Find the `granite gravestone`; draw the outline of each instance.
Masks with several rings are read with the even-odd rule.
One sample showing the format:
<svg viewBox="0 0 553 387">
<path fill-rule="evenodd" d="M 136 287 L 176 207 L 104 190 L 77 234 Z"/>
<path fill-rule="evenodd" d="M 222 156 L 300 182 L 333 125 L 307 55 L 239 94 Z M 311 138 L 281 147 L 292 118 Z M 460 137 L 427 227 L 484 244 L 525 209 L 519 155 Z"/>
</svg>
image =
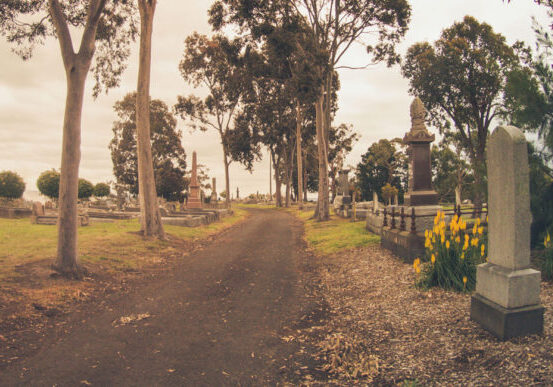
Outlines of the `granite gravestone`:
<svg viewBox="0 0 553 387">
<path fill-rule="evenodd" d="M 410 109 L 412 124 L 410 131 L 404 137 L 403 142 L 409 146 L 409 184 L 408 191 L 405 196 L 405 206 L 417 206 L 436 205 L 438 202 L 438 195 L 432 188 L 432 179 L 430 149 L 430 143 L 435 140 L 435 136 L 430 134 L 427 129 L 424 121 L 426 115 L 426 111 L 422 102 L 417 96 L 412 103 Z"/>
<path fill-rule="evenodd" d="M 488 203 L 489 217 L 488 230 L 489 252 L 488 262 L 478 265 L 477 272 L 476 291 L 471 300 L 471 318 L 497 337 L 503 340 L 513 337 L 542 333 L 544 308 L 540 305 L 540 272 L 530 268 L 530 226 L 531 222 L 527 142 L 522 132 L 514 126 L 504 126 L 497 128 L 489 138 L 487 155 L 488 181 Z"/>
</svg>

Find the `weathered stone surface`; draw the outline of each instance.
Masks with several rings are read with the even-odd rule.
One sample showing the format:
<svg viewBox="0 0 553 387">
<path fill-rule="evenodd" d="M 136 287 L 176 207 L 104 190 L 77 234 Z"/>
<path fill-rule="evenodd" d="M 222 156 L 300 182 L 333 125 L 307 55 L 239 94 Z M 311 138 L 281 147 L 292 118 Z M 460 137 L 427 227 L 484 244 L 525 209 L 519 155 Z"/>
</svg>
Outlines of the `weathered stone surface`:
<svg viewBox="0 0 553 387">
<path fill-rule="evenodd" d="M 481 295 L 489 300 L 506 308 L 516 308 L 540 303 L 540 299 L 539 295 L 540 289 L 541 276 L 540 272 L 529 268 L 518 270 L 514 270 L 488 262 L 478 266 L 477 271 L 477 276 L 476 293 Z"/>
<path fill-rule="evenodd" d="M 189 192 L 187 204 L 187 208 L 202 208 L 202 203 L 200 199 L 200 188 L 197 177 L 197 156 L 195 150 L 193 153 L 191 179 L 189 187 Z"/>
<path fill-rule="evenodd" d="M 508 309 L 494 303 L 478 294 L 474 294 L 471 299 L 471 319 L 480 323 L 484 328 L 503 341 L 511 338 L 535 334 L 543 334 L 544 316 L 544 308 L 540 305 L 535 305 L 518 308 L 512 308 Z"/>
<path fill-rule="evenodd" d="M 23 218 L 28 217 L 32 215 L 32 210 L 28 208 L 8 207 L 0 207 L 0 217 L 3 218 L 8 218 L 12 219 L 19 218 Z"/>
<path fill-rule="evenodd" d="M 405 144 L 409 146 L 409 187 L 404 199 L 405 205 L 409 206 L 428 205 L 434 205 L 438 203 L 438 195 L 432 188 L 431 160 L 430 153 L 430 143 L 434 141 L 435 136 L 430 134 L 427 129 L 424 122 L 426 111 L 421 101 L 417 96 L 411 105 L 411 116 L 412 124 L 411 129 L 405 136 L 403 140 Z"/>
<path fill-rule="evenodd" d="M 539 333 L 543 331 L 543 309 L 540 304 L 540 273 L 530 268 L 530 224 L 531 220 L 530 205 L 528 160 L 526 139 L 520 130 L 511 126 L 500 126 L 492 134 L 488 142 L 488 202 L 489 216 L 488 231 L 489 251 L 488 262 L 478 266 L 477 271 L 476 293 L 471 302 L 471 317 L 496 336 L 502 339 L 532 333 Z M 530 331 L 519 328 L 525 325 L 532 327 Z"/>
<path fill-rule="evenodd" d="M 32 215 L 37 216 L 44 216 L 45 214 L 45 210 L 43 204 L 39 202 L 33 202 L 32 213 Z"/>
<path fill-rule="evenodd" d="M 212 190 L 210 202 L 212 203 L 216 203 L 218 198 L 217 194 L 216 185 L 216 178 L 212 178 Z"/>
<path fill-rule="evenodd" d="M 496 129 L 490 137 L 488 148 L 488 194 L 489 226 L 490 231 L 489 240 L 489 262 L 512 269 L 527 268 L 530 262 L 530 225 L 531 221 L 527 145 L 526 139 L 520 130 L 512 126 L 503 126 Z"/>
</svg>

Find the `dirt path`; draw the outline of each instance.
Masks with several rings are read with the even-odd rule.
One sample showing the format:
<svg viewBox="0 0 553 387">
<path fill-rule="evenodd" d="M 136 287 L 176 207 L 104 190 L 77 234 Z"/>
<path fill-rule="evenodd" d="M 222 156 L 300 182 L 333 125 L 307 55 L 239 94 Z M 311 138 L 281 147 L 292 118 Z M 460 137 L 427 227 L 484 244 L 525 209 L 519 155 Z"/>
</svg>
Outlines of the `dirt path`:
<svg viewBox="0 0 553 387">
<path fill-rule="evenodd" d="M 250 385 L 273 384 L 282 378 L 287 359 L 298 349 L 296 343 L 280 340 L 283 330 L 299 321 L 313 306 L 314 300 L 308 298 L 299 278 L 302 247 L 301 225 L 289 215 L 275 211 L 252 211 L 253 217 L 224 234 L 204 249 L 188 256 L 171 271 L 125 295 L 112 300 L 105 309 L 82 312 L 71 317 L 64 334 L 47 339 L 42 348 L 32 356 L 0 372 L 0 385 L 206 385 Z M 142 320 L 125 323 L 120 317 L 141 315 Z"/>
</svg>

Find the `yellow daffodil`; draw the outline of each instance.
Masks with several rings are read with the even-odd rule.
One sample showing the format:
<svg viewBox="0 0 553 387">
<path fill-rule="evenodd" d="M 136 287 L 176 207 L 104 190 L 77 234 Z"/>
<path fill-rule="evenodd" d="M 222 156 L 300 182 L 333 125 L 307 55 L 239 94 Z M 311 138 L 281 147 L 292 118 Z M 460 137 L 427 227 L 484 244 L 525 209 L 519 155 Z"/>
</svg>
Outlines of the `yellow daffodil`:
<svg viewBox="0 0 553 387">
<path fill-rule="evenodd" d="M 490 222 L 489 221 L 489 219 L 487 215 L 486 217 L 486 223 Z"/>
<path fill-rule="evenodd" d="M 431 260 L 432 264 L 434 264 L 436 260 L 436 258 L 434 254 L 431 255 Z"/>
<path fill-rule="evenodd" d="M 425 238 L 427 238 L 428 240 L 429 236 L 429 230 L 425 230 Z"/>
<path fill-rule="evenodd" d="M 416 273 L 419 274 L 421 270 L 420 267 L 421 266 L 417 266 L 415 269 Z"/>
<path fill-rule="evenodd" d="M 413 267 L 416 269 L 420 264 L 420 258 L 416 258 L 413 263 Z"/>
<path fill-rule="evenodd" d="M 477 246 L 478 244 L 478 240 L 479 242 L 478 238 L 473 238 L 471 241 L 471 245 L 473 246 Z"/>
<path fill-rule="evenodd" d="M 445 234 L 443 233 L 440 234 L 441 239 L 441 243 L 443 244 L 445 240 Z"/>
<path fill-rule="evenodd" d="M 461 255 L 460 259 L 461 258 L 462 261 L 465 257 L 465 253 L 463 252 Z"/>
<path fill-rule="evenodd" d="M 481 225 L 478 229 L 479 236 L 480 235 L 484 234 L 483 233 L 484 227 L 482 226 Z"/>
<path fill-rule="evenodd" d="M 455 242 L 458 244 L 460 244 L 461 240 L 460 236 L 459 235 L 455 238 Z"/>
<path fill-rule="evenodd" d="M 480 226 L 481 222 L 481 220 L 482 219 L 478 218 L 476 220 L 476 225 L 479 226 Z"/>
<path fill-rule="evenodd" d="M 463 276 L 463 282 L 465 288 L 466 286 L 466 284 L 468 280 L 466 276 Z"/>
<path fill-rule="evenodd" d="M 483 257 L 485 254 L 485 245 L 483 245 L 485 244 L 481 245 L 481 256 Z"/>
<path fill-rule="evenodd" d="M 450 247 L 450 242 L 448 239 L 446 242 L 446 249 L 449 249 Z"/>
</svg>

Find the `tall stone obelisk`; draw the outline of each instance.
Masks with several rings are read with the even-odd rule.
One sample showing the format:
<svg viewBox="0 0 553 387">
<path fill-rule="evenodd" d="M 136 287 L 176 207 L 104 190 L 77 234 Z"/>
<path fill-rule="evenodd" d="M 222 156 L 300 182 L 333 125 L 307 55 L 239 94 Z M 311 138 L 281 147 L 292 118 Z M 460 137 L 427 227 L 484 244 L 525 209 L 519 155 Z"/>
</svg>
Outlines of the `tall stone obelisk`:
<svg viewBox="0 0 553 387">
<path fill-rule="evenodd" d="M 218 195 L 217 197 L 216 183 L 216 179 L 214 176 L 212 179 L 212 190 L 210 202 L 212 203 L 216 203 L 217 201 Z"/>
<path fill-rule="evenodd" d="M 202 203 L 200 199 L 200 188 L 197 177 L 197 156 L 195 150 L 193 153 L 192 167 L 191 178 L 189 189 L 189 193 L 187 205 L 187 209 L 195 209 L 202 208 Z"/>
<path fill-rule="evenodd" d="M 403 142 L 409 146 L 409 188 L 404 201 L 406 206 L 425 206 L 438 204 L 438 193 L 432 189 L 432 175 L 430 151 L 430 145 L 435 139 L 435 135 L 429 133 L 424 122 L 426 114 L 426 111 L 420 98 L 416 97 L 413 101 L 410 108 L 410 112 L 412 124 L 410 131 L 404 137 Z"/>
</svg>

